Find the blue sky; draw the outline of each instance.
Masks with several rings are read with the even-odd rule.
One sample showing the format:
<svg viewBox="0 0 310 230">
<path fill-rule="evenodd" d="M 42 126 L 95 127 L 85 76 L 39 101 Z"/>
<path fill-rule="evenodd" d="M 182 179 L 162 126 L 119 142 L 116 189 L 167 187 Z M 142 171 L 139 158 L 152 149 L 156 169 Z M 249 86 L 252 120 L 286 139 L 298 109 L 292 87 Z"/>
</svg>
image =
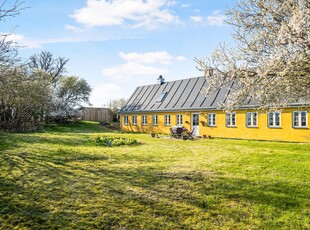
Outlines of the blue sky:
<svg viewBox="0 0 310 230">
<path fill-rule="evenodd" d="M 2 22 L 0 32 L 7 32 L 14 28 L 11 39 L 16 41 L 24 47 L 18 52 L 24 61 L 30 56 L 44 50 L 52 52 L 55 57 L 59 56 L 68 58 L 67 75 L 74 75 L 86 79 L 93 89 L 90 102 L 95 106 L 102 106 L 111 100 L 123 97 L 128 98 L 137 86 L 155 83 L 158 76 L 162 74 L 166 81 L 194 77 L 202 75 L 196 68 L 193 58 L 209 56 L 217 44 L 225 42 L 229 44 L 233 43 L 231 36 L 232 28 L 224 24 L 224 12 L 227 7 L 231 7 L 235 1 L 223 0 L 130 0 L 64 0 L 60 1 L 50 0 L 25 0 L 23 6 L 30 7 L 22 11 L 20 15 Z M 12 4 L 15 0 L 8 0 L 7 5 Z"/>
</svg>

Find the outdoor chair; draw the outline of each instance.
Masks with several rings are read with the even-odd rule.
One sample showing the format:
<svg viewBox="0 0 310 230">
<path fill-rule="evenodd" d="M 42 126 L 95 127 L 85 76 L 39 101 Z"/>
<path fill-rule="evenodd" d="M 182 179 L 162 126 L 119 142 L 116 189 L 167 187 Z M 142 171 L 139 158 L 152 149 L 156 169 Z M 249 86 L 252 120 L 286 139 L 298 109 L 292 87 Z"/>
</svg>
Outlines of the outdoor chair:
<svg viewBox="0 0 310 230">
<path fill-rule="evenodd" d="M 195 130 L 195 128 L 191 128 L 193 129 L 189 132 L 187 132 L 188 138 L 193 139 L 194 139 L 193 134 Z"/>
<path fill-rule="evenodd" d="M 183 133 L 183 129 L 182 127 L 179 127 L 175 128 L 170 128 L 170 134 L 172 138 L 181 138 Z"/>
<path fill-rule="evenodd" d="M 176 130 L 176 136 L 177 138 L 181 138 L 183 134 L 183 128 L 181 127 L 177 127 Z"/>
<path fill-rule="evenodd" d="M 171 138 L 176 138 L 177 137 L 176 130 L 172 128 L 170 128 L 170 132 Z"/>
</svg>

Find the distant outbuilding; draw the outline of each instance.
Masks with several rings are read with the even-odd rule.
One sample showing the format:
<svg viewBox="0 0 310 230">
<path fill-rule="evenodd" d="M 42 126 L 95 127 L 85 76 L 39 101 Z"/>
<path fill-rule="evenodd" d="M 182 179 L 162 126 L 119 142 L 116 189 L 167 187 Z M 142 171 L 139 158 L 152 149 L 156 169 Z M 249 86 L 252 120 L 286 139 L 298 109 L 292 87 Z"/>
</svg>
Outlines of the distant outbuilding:
<svg viewBox="0 0 310 230">
<path fill-rule="evenodd" d="M 105 122 L 109 123 L 113 121 L 113 115 L 112 111 L 108 108 L 98 107 L 83 107 L 82 110 L 82 120 L 88 121 L 92 121 Z"/>
</svg>

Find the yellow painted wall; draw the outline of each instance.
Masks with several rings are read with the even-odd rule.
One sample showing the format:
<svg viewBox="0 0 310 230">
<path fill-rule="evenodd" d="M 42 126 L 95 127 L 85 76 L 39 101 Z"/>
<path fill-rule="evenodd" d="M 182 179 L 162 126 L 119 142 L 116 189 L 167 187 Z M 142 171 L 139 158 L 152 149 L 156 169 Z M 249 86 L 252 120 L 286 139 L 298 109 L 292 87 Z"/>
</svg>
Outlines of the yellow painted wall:
<svg viewBox="0 0 310 230">
<path fill-rule="evenodd" d="M 191 119 L 190 114 L 192 113 L 188 113 L 188 116 L 183 112 L 178 113 L 174 112 L 172 113 L 167 112 L 163 113 L 154 113 L 150 114 L 150 113 L 146 114 L 122 114 L 121 117 L 121 130 L 125 131 L 134 132 L 149 132 L 166 133 L 170 133 L 169 128 L 176 125 L 176 115 L 178 114 L 182 114 L 183 116 L 183 126 L 189 129 L 190 131 L 190 125 Z M 166 114 L 170 114 L 171 116 L 171 125 L 169 126 L 165 126 L 164 123 L 164 115 Z M 152 124 L 152 114 L 157 114 L 158 116 L 158 125 L 154 126 Z M 137 125 L 132 125 L 132 115 L 137 115 Z M 147 115 L 147 125 L 142 125 L 142 115 Z M 124 115 L 128 115 L 129 121 L 128 125 L 124 125 Z"/>
<path fill-rule="evenodd" d="M 257 112 L 254 110 L 248 110 L 236 111 L 236 127 L 226 127 L 226 113 L 222 111 L 195 111 L 200 113 L 199 131 L 199 135 L 207 135 L 213 137 L 230 138 L 249 139 L 283 141 L 306 142 L 310 142 L 310 108 L 306 109 L 299 109 L 302 111 L 308 111 L 308 128 L 293 128 L 292 121 L 292 111 L 299 111 L 298 109 L 284 109 L 281 113 L 281 128 L 268 128 L 268 117 L 267 113 L 259 113 L 258 118 L 258 128 L 248 128 L 246 125 L 246 112 Z M 169 133 L 169 128 L 176 125 L 176 114 L 183 114 L 183 126 L 190 130 L 191 130 L 191 115 L 193 112 L 167 112 L 163 113 L 153 113 L 158 115 L 158 126 L 152 126 L 152 114 L 144 114 L 148 116 L 148 126 L 142 126 L 142 114 L 137 114 L 137 126 L 132 126 L 132 114 L 121 114 L 121 128 L 123 131 L 136 132 L 146 132 Z M 211 127 L 207 126 L 207 121 L 208 113 L 216 113 L 216 127 Z M 164 114 L 171 114 L 171 126 L 164 126 Z M 129 121 L 129 125 L 124 125 L 124 115 L 128 115 Z"/>
</svg>

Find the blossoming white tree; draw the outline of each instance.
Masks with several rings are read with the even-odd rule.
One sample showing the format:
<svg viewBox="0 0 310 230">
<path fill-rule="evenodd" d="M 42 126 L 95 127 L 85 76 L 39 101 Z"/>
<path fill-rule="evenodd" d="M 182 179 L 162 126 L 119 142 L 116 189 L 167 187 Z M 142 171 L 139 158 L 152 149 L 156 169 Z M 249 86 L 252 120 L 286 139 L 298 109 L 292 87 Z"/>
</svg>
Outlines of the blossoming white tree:
<svg viewBox="0 0 310 230">
<path fill-rule="evenodd" d="M 211 93 L 225 85 L 231 86 L 230 94 L 227 100 L 221 104 L 226 109 L 230 110 L 240 106 L 247 100 L 254 100 L 260 108 L 279 108 L 295 102 L 306 104 L 310 103 L 310 5 L 309 0 L 241 0 L 232 8 L 227 11 L 227 23 L 233 26 L 234 30 L 233 37 L 237 43 L 236 47 L 230 48 L 225 45 L 220 45 L 215 50 L 210 58 L 195 59 L 198 65 L 197 68 L 204 71 L 209 85 L 205 90 L 207 94 Z"/>
</svg>

